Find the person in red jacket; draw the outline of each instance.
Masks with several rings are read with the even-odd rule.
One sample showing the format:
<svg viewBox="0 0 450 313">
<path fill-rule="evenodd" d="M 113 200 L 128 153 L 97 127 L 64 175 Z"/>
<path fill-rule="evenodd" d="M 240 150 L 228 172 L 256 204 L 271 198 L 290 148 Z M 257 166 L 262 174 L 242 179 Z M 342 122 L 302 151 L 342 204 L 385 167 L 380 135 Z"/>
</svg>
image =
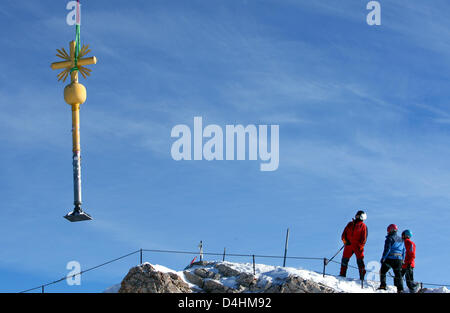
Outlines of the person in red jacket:
<svg viewBox="0 0 450 313">
<path fill-rule="evenodd" d="M 357 263 L 361 280 L 364 280 L 365 273 L 366 273 L 364 261 L 364 247 L 366 243 L 368 234 L 368 229 L 364 222 L 367 217 L 366 213 L 363 211 L 358 211 L 352 221 L 348 223 L 343 232 L 341 237 L 343 242 L 345 246 L 341 263 L 340 277 L 346 277 L 349 260 L 354 253 L 356 255 Z"/>
<path fill-rule="evenodd" d="M 410 230 L 406 230 L 402 232 L 402 238 L 404 242 L 406 252 L 401 272 L 402 277 L 405 276 L 407 285 L 411 293 L 415 293 L 418 286 L 418 284 L 414 282 L 414 277 L 413 273 L 415 265 L 415 257 L 416 247 L 415 243 L 411 240 L 412 234 Z"/>
</svg>

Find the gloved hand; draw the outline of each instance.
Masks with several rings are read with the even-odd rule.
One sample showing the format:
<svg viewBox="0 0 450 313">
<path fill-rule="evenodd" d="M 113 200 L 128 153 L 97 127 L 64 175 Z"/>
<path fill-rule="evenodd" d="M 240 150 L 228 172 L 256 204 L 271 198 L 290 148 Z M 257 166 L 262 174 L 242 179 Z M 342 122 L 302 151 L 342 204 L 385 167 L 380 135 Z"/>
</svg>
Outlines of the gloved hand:
<svg viewBox="0 0 450 313">
<path fill-rule="evenodd" d="M 385 260 L 385 259 L 382 258 L 380 261 L 381 264 L 383 264 Z"/>
<path fill-rule="evenodd" d="M 351 244 L 348 240 L 344 239 L 342 239 L 342 241 L 344 244 L 345 245 L 350 245 Z"/>
</svg>

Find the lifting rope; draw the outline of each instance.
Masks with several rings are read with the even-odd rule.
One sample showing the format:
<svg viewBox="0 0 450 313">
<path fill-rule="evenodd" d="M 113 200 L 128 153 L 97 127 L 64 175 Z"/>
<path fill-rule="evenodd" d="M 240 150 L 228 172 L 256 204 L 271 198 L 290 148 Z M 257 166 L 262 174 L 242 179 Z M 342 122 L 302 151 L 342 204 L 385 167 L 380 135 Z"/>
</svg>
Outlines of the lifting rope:
<svg viewBox="0 0 450 313">
<path fill-rule="evenodd" d="M 71 68 L 70 73 L 74 71 L 78 71 L 78 61 L 80 49 L 81 49 L 80 44 L 80 37 L 81 19 L 81 15 L 80 4 L 79 0 L 77 0 L 76 17 L 76 30 L 75 43 L 76 41 L 74 60 L 74 66 L 75 67 Z"/>
</svg>

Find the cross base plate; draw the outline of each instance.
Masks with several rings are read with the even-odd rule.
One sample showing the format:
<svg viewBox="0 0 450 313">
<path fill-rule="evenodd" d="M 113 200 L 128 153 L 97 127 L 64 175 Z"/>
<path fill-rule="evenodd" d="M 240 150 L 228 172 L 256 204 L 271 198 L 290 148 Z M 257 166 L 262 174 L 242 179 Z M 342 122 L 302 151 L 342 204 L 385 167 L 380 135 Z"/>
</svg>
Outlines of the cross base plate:
<svg viewBox="0 0 450 313">
<path fill-rule="evenodd" d="M 88 214 L 82 211 L 82 209 L 76 207 L 73 211 L 64 216 L 64 218 L 65 218 L 71 222 L 77 222 L 81 221 L 92 220 L 92 217 Z"/>
</svg>

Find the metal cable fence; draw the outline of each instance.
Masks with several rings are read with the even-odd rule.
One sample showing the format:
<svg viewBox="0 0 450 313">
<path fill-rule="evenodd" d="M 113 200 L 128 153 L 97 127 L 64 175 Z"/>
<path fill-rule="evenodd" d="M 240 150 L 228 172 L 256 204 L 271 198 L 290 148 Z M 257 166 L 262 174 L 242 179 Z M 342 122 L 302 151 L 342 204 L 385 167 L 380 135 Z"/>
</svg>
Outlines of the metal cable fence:
<svg viewBox="0 0 450 313">
<path fill-rule="evenodd" d="M 282 259 L 285 266 L 287 260 L 299 260 L 320 261 L 323 266 L 322 272 L 314 271 L 315 272 L 323 275 L 323 277 L 327 276 L 340 277 L 337 275 L 326 273 L 326 271 L 328 264 L 332 263 L 341 265 L 341 262 L 335 261 L 333 259 L 336 255 L 329 259 L 325 257 L 290 256 L 284 255 L 285 256 L 257 254 L 246 254 L 226 253 L 225 248 L 223 253 L 203 252 L 172 250 L 150 249 L 140 249 L 119 257 L 81 271 L 75 274 L 66 276 L 48 283 L 42 284 L 36 287 L 19 292 L 22 293 L 26 293 L 32 291 L 39 290 L 43 293 L 45 292 L 45 288 L 63 281 L 89 272 L 134 255 L 139 254 L 139 264 L 143 264 L 144 252 L 155 253 L 178 254 L 183 254 L 196 256 L 200 255 L 200 259 L 202 260 L 204 256 L 214 256 L 221 257 L 222 261 L 225 261 L 229 257 L 235 258 L 240 257 L 252 259 L 250 260 L 253 265 L 253 271 L 256 275 L 256 259 Z M 420 282 L 421 287 L 422 286 L 430 285 L 428 286 L 450 287 L 450 284 L 443 284 Z M 357 269 L 359 268 L 348 264 L 349 268 Z M 379 272 L 373 271 L 368 272 L 369 273 L 379 274 Z M 377 282 L 373 280 L 366 280 L 364 281 Z M 363 288 L 363 281 L 360 281 Z M 349 278 L 350 279 L 357 280 L 354 278 Z"/>
</svg>

